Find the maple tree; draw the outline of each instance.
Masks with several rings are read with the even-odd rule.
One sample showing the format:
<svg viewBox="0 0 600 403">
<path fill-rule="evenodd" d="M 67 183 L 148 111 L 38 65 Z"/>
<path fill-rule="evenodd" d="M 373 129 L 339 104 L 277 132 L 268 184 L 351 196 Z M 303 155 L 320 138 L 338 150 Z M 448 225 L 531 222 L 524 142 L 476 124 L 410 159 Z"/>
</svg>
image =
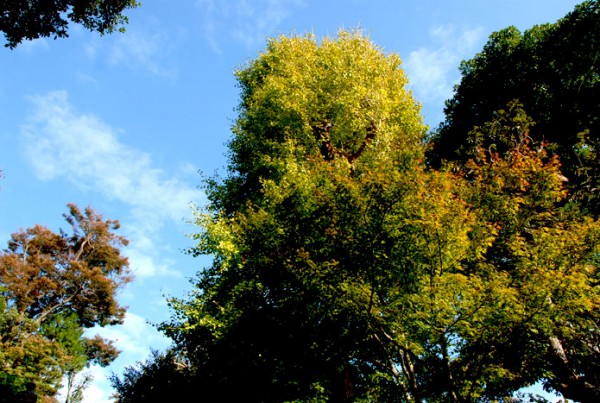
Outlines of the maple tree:
<svg viewBox="0 0 600 403">
<path fill-rule="evenodd" d="M 493 242 L 488 247 L 482 260 L 472 267 L 485 273 L 499 273 L 510 281 L 498 289 L 510 298 L 508 316 L 494 326 L 494 337 L 501 337 L 492 344 L 500 350 L 495 359 L 500 360 L 504 368 L 512 372 L 515 379 L 541 380 L 545 387 L 575 401 L 592 402 L 600 398 L 600 356 L 596 347 L 600 328 L 598 280 L 598 253 L 600 246 L 600 222 L 583 213 L 578 203 L 571 200 L 558 156 L 548 153 L 544 143 L 536 143 L 529 135 L 532 121 L 518 104 L 512 104 L 508 110 L 500 110 L 492 121 L 484 125 L 474 137 L 494 141 L 499 147 L 489 147 L 486 142 L 476 145 L 471 153 L 471 157 L 463 168 L 474 185 L 472 196 L 467 199 L 479 209 L 479 222 L 487 222 L 494 234 Z"/>
<path fill-rule="evenodd" d="M 89 207 L 82 211 L 75 204 L 69 204 L 69 213 L 64 215 L 72 231 L 56 233 L 40 225 L 13 233 L 7 247 L 0 255 L 0 370 L 18 388 L 29 380 L 38 383 L 38 392 L 52 397 L 57 391 L 63 376 L 70 376 L 80 371 L 91 362 L 107 366 L 119 354 L 111 342 L 98 336 L 90 337 L 84 336 L 84 329 L 122 323 L 126 310 L 115 301 L 118 290 L 131 280 L 127 258 L 121 255 L 120 248 L 128 243 L 125 238 L 114 233 L 119 227 L 118 221 L 104 219 Z"/>
</svg>

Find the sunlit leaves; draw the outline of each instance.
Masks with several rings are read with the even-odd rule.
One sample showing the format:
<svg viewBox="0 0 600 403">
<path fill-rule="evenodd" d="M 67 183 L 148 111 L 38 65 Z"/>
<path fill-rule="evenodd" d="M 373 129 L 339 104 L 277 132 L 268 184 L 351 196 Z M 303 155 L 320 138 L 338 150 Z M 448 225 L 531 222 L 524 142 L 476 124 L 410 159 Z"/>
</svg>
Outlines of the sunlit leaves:
<svg viewBox="0 0 600 403">
<path fill-rule="evenodd" d="M 2 353 L 0 360 L 0 372 L 38 383 L 38 392 L 51 397 L 56 393 L 63 375 L 75 374 L 91 362 L 106 365 L 114 360 L 119 353 L 111 343 L 97 336 L 90 339 L 83 336 L 83 330 L 97 325 L 104 326 L 122 322 L 126 310 L 116 302 L 116 292 L 131 279 L 127 258 L 121 255 L 120 247 L 127 245 L 127 240 L 113 232 L 120 227 L 117 221 L 105 220 L 91 208 L 81 210 L 71 203 L 65 218 L 70 227 L 70 232 L 61 231 L 57 233 L 39 225 L 13 234 L 6 250 L 0 254 L 0 297 L 1 301 L 0 338 Z"/>
<path fill-rule="evenodd" d="M 474 128 L 480 127 L 495 119 L 494 115 L 506 108 L 509 103 L 518 100 L 535 123 L 528 134 L 538 143 L 545 142 L 552 153 L 557 154 L 563 163 L 563 173 L 569 180 L 566 187 L 571 190 L 570 198 L 579 200 L 588 212 L 598 217 L 600 210 L 598 195 L 600 172 L 597 155 L 600 128 L 597 113 L 600 105 L 599 90 L 600 81 L 597 64 L 600 54 L 599 40 L 600 36 L 600 5 L 597 0 L 586 0 L 575 6 L 574 10 L 554 23 L 537 25 L 521 33 L 514 25 L 492 34 L 482 51 L 469 60 L 462 62 L 460 68 L 462 76 L 454 95 L 446 104 L 446 118 L 439 128 L 431 154 L 432 160 L 439 163 L 441 159 L 468 161 L 470 133 Z M 496 143 L 493 133 L 487 133 L 491 137 L 481 138 L 479 143 L 488 148 Z"/>
<path fill-rule="evenodd" d="M 388 158 L 418 158 L 425 128 L 411 95 L 404 88 L 407 82 L 396 55 L 386 55 L 358 32 L 341 32 L 338 38 L 326 38 L 319 43 L 314 36 L 281 37 L 270 40 L 266 51 L 236 74 L 241 88 L 240 115 L 233 129 L 235 135 L 230 143 L 231 155 L 231 170 L 237 174 L 229 178 L 228 195 L 220 194 L 212 199 L 220 205 L 232 203 L 227 212 L 243 200 L 256 198 L 259 193 L 260 181 L 266 179 L 280 180 L 281 162 L 291 157 L 298 163 L 308 158 L 341 159 L 352 165 L 365 153 L 371 153 L 371 158 L 384 157 L 390 151 L 397 154 Z M 236 195 L 231 194 L 235 183 Z"/>
<path fill-rule="evenodd" d="M 533 142 L 528 135 L 532 122 L 516 103 L 470 133 L 467 163 L 433 170 L 424 163 L 423 125 L 395 55 L 385 55 L 358 32 L 341 32 L 338 38 L 317 42 L 313 36 L 272 39 L 264 53 L 237 73 L 243 97 L 230 146 L 229 177 L 208 181 L 209 205 L 197 211 L 198 244 L 191 253 L 213 255 L 212 265 L 199 274 L 189 300 L 171 300 L 174 316 L 160 327 L 175 340 L 179 353 L 191 361 L 191 376 L 222 400 L 240 398 L 235 389 L 241 385 L 253 392 L 243 398 L 250 401 L 453 401 L 498 400 L 551 375 L 548 351 L 552 339 L 572 349 L 582 346 L 581 329 L 596 329 L 598 305 L 597 276 L 599 223 L 583 216 L 569 198 L 558 157 L 547 154 L 545 144 Z"/>
</svg>

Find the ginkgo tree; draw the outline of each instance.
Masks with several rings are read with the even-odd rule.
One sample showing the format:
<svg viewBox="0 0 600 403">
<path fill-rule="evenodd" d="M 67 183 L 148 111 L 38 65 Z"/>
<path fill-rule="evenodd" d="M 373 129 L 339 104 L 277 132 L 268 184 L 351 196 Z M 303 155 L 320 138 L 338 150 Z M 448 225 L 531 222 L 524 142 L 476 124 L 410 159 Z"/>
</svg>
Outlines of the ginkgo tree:
<svg viewBox="0 0 600 403">
<path fill-rule="evenodd" d="M 319 40 L 311 35 L 273 38 L 263 53 L 236 73 L 241 91 L 240 114 L 233 128 L 227 177 L 207 180 L 208 205 L 196 209 L 197 243 L 190 253 L 211 255 L 214 263 L 199 273 L 189 298 L 170 300 L 174 316 L 159 327 L 174 340 L 173 350 L 146 365 L 147 371 L 129 371 L 127 380 L 114 379 L 123 403 L 177 385 L 208 401 L 289 402 L 369 402 L 453 402 L 498 400 L 543 379 L 554 389 L 562 375 L 549 362 L 548 349 L 558 343 L 575 347 L 585 329 L 596 329 L 598 307 L 597 270 L 599 224 L 580 214 L 567 200 L 558 160 L 546 156 L 544 148 L 529 142 L 520 121 L 499 116 L 481 131 L 493 131 L 508 142 L 511 134 L 520 133 L 503 154 L 478 146 L 467 163 L 434 171 L 424 162 L 426 130 L 397 55 L 385 53 L 360 32 L 341 31 L 338 37 Z M 147 381 L 161 369 L 174 373 L 164 383 Z"/>
<path fill-rule="evenodd" d="M 359 393 L 370 393 L 372 376 L 379 383 L 387 383 L 388 359 L 383 359 L 386 375 L 381 377 L 378 368 L 365 357 L 385 348 L 372 337 L 369 309 L 376 310 L 376 283 L 392 277 L 397 262 L 385 256 L 393 254 L 394 242 L 387 242 L 387 217 L 405 204 L 402 194 L 409 190 L 419 172 L 425 128 L 417 105 L 405 88 L 407 81 L 396 55 L 386 55 L 359 33 L 342 32 L 338 38 L 318 41 L 312 36 L 273 39 L 263 55 L 237 74 L 242 92 L 240 112 L 231 144 L 231 175 L 222 182 L 209 182 L 209 196 L 213 204 L 197 215 L 203 229 L 196 252 L 214 254 L 216 264 L 201 275 L 199 299 L 175 305 L 184 318 L 182 322 L 164 326 L 167 332 L 203 349 L 208 342 L 215 347 L 205 356 L 189 356 L 195 366 L 207 368 L 203 372 L 219 393 L 237 393 L 240 384 L 250 400 L 288 400 L 325 397 L 339 399 Z M 187 314 L 198 317 L 187 326 Z"/>
</svg>

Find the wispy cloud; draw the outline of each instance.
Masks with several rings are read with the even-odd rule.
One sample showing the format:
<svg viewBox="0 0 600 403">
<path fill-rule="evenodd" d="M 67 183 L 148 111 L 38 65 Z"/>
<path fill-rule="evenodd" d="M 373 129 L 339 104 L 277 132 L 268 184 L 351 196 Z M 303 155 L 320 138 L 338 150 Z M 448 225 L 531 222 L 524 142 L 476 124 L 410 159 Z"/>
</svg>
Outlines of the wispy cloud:
<svg viewBox="0 0 600 403">
<path fill-rule="evenodd" d="M 125 65 L 134 70 L 142 69 L 147 71 L 154 75 L 166 78 L 174 78 L 177 74 L 175 67 L 168 65 L 161 57 L 168 53 L 172 38 L 160 31 L 151 32 L 145 31 L 133 30 L 127 32 L 127 35 L 119 35 L 109 51 L 108 59 L 110 64 L 117 65 Z"/>
<path fill-rule="evenodd" d="M 447 25 L 434 28 L 430 33 L 435 46 L 427 48 L 421 48 L 411 52 L 405 62 L 405 68 L 416 96 L 419 100 L 427 102 L 440 102 L 451 97 L 454 84 L 456 84 L 459 74 L 457 67 L 461 60 L 472 56 L 475 50 L 484 38 L 482 28 L 459 30 L 456 26 Z"/>
<path fill-rule="evenodd" d="M 126 34 L 116 33 L 110 36 L 105 37 L 89 36 L 89 40 L 83 45 L 82 54 L 92 60 L 101 60 L 112 66 L 124 66 L 130 70 L 163 78 L 172 79 L 177 78 L 178 72 L 171 58 L 172 52 L 177 42 L 177 32 L 168 32 L 152 23 L 144 25 L 139 23 L 128 26 Z"/>
<path fill-rule="evenodd" d="M 246 0 L 197 0 L 196 4 L 204 16 L 204 32 L 206 40 L 215 51 L 220 52 L 220 43 L 218 38 L 227 35 L 232 39 L 250 48 L 263 43 L 268 35 L 272 35 L 273 31 L 296 10 L 306 5 L 303 0 L 258 0 L 254 1 Z"/>
<path fill-rule="evenodd" d="M 30 54 L 40 49 L 44 50 L 48 50 L 50 47 L 48 38 L 39 38 L 31 40 L 25 40 L 19 44 L 16 48 L 17 51 L 21 51 Z"/>
<path fill-rule="evenodd" d="M 132 242 L 126 253 L 130 256 L 131 265 L 138 276 L 148 276 L 172 272 L 169 263 L 160 257 L 159 229 L 167 222 L 181 223 L 182 219 L 189 216 L 189 203 L 203 200 L 203 194 L 197 189 L 173 176 L 169 176 L 161 169 L 154 166 L 151 155 L 120 142 L 117 131 L 93 115 L 78 112 L 69 102 L 67 94 L 64 90 L 30 98 L 35 108 L 22 130 L 25 154 L 38 179 L 47 181 L 57 178 L 64 178 L 82 189 L 101 193 L 110 199 L 119 201 L 129 208 L 130 216 L 127 222 L 121 219 L 125 231 Z"/>
<path fill-rule="evenodd" d="M 148 323 L 146 319 L 138 315 L 128 312 L 125 317 L 124 323 L 119 326 L 113 326 L 94 328 L 89 331 L 90 335 L 95 334 L 99 334 L 106 339 L 112 340 L 117 348 L 121 353 L 116 364 L 124 362 L 131 363 L 144 359 L 151 348 L 162 350 L 169 346 L 171 340 L 157 331 L 154 326 Z"/>
</svg>

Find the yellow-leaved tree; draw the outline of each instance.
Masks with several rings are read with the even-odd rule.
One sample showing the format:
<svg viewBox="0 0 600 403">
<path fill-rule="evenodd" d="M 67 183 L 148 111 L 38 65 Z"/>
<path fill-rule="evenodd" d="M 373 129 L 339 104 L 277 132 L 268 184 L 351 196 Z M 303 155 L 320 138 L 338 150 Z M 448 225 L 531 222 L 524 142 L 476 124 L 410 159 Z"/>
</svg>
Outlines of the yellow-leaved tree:
<svg viewBox="0 0 600 403">
<path fill-rule="evenodd" d="M 554 376 L 546 353 L 553 340 L 572 340 L 596 319 L 598 304 L 596 262 L 598 254 L 598 223 L 579 217 L 576 206 L 566 206 L 558 162 L 523 141 L 515 141 L 506 154 L 479 152 L 467 165 L 434 171 L 423 162 L 426 130 L 397 55 L 385 53 L 359 32 L 342 32 L 335 38 L 317 39 L 312 35 L 270 39 L 266 50 L 237 73 L 242 96 L 230 146 L 228 176 L 207 181 L 208 205 L 197 210 L 198 232 L 192 254 L 211 254 L 214 263 L 199 273 L 190 298 L 171 300 L 174 316 L 160 328 L 174 340 L 173 356 L 160 356 L 140 369 L 130 369 L 124 380 L 113 379 L 122 403 L 144 396 L 174 396 L 194 390 L 200 400 L 263 402 L 413 402 L 455 402 L 501 399 L 530 384 Z M 511 134 L 520 122 L 499 120 L 489 127 Z"/>
</svg>

